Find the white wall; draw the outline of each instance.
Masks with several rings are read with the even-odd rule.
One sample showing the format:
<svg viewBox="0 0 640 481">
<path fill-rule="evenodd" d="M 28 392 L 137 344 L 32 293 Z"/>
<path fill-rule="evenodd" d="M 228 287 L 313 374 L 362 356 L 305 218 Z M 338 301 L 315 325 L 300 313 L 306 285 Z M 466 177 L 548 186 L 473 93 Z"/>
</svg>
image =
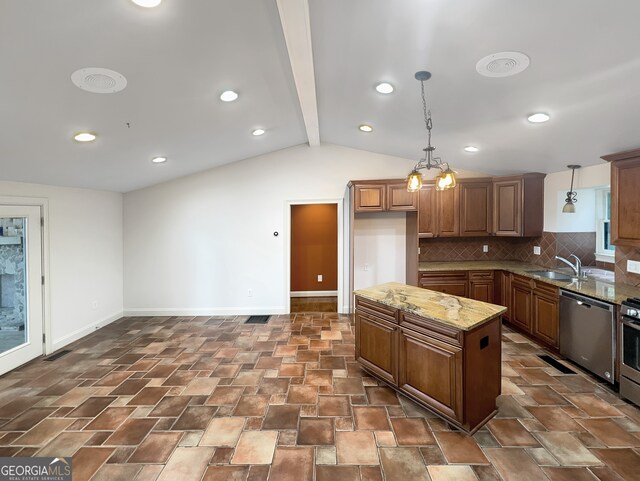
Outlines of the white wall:
<svg viewBox="0 0 640 481">
<path fill-rule="evenodd" d="M 595 188 L 608 186 L 610 182 L 610 165 L 607 161 L 596 166 L 584 167 L 575 171 L 574 188 L 577 193 L 576 213 L 572 214 L 562 213 L 566 192 L 570 190 L 571 180 L 571 170 L 548 174 L 545 179 L 545 203 L 544 230 L 548 232 L 594 232 L 596 228 L 596 203 Z"/>
<path fill-rule="evenodd" d="M 123 196 L 119 193 L 11 182 L 0 182 L 0 197 L 33 197 L 46 198 L 48 202 L 48 241 L 49 277 L 48 282 L 50 310 L 51 346 L 55 350 L 122 316 L 123 310 Z"/>
<path fill-rule="evenodd" d="M 301 145 L 231 164 L 124 195 L 125 311 L 129 314 L 220 314 L 284 313 L 288 294 L 285 255 L 290 233 L 285 231 L 286 201 L 315 201 L 344 198 L 348 180 L 405 177 L 416 161 L 331 145 L 323 145 L 313 148 Z M 343 277 L 343 298 L 348 300 L 348 281 Z M 247 290 L 252 288 L 253 296 L 248 298 Z M 345 259 L 349 249 L 345 242 Z M 278 231 L 280 235 L 274 238 L 273 231 Z M 432 172 L 424 176 L 433 177 L 436 173 Z M 345 261 L 344 270 L 350 265 Z"/>
<path fill-rule="evenodd" d="M 383 214 L 358 214 L 354 221 L 354 289 L 359 289 L 387 282 L 398 282 L 405 283 L 406 279 L 406 214 L 402 212 L 388 212 Z"/>
</svg>

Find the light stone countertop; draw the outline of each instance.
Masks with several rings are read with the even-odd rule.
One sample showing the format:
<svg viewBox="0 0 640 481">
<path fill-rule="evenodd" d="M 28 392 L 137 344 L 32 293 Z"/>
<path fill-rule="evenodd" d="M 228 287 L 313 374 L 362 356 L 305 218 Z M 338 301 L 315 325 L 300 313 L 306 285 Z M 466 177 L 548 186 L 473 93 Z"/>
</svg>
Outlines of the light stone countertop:
<svg viewBox="0 0 640 481">
<path fill-rule="evenodd" d="M 553 285 L 566 290 L 608 302 L 618 304 L 630 297 L 640 297 L 640 288 L 615 282 L 609 278 L 598 275 L 588 275 L 588 279 L 575 280 L 568 282 L 554 280 L 532 274 L 531 271 L 549 270 L 558 272 L 567 273 L 564 269 L 548 269 L 538 265 L 515 261 L 460 261 L 456 262 L 419 262 L 419 271 L 423 272 L 463 270 L 467 271 L 476 270 L 502 270 L 534 279 L 538 281 Z M 593 269 L 587 266 L 583 268 L 587 271 Z M 593 268 L 595 272 L 600 271 Z"/>
<path fill-rule="evenodd" d="M 462 330 L 470 330 L 492 319 L 506 311 L 505 307 L 461 297 L 446 294 L 399 283 L 392 282 L 354 291 L 355 295 L 428 319 L 455 327 Z"/>
</svg>

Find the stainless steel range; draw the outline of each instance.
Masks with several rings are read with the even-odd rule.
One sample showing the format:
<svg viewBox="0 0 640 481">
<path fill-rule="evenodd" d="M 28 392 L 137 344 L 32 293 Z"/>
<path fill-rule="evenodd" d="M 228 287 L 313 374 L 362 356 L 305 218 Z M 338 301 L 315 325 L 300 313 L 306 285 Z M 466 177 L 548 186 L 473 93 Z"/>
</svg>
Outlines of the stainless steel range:
<svg viewBox="0 0 640 481">
<path fill-rule="evenodd" d="M 639 405 L 640 405 L 640 298 L 631 298 L 621 303 L 622 326 L 622 346 L 620 350 L 621 358 L 620 395 Z"/>
</svg>

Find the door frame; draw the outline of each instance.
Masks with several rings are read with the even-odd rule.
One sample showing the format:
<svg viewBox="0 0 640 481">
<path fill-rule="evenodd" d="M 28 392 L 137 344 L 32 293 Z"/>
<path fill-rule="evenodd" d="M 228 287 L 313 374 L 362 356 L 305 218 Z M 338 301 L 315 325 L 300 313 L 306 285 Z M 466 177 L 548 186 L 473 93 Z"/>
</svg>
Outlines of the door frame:
<svg viewBox="0 0 640 481">
<path fill-rule="evenodd" d="M 42 314 L 43 322 L 43 332 L 45 336 L 45 341 L 43 344 L 43 355 L 49 355 L 52 351 L 52 333 L 51 318 L 50 291 L 49 248 L 49 202 L 47 198 L 39 197 L 0 196 L 0 205 L 11 206 L 35 206 L 40 208 L 41 224 L 41 238 L 42 260 L 41 271 L 45 281 L 42 287 L 42 302 L 43 310 Z"/>
<path fill-rule="evenodd" d="M 338 313 L 342 311 L 344 281 L 343 256 L 344 243 L 343 208 L 343 199 L 310 199 L 308 200 L 293 200 L 285 201 L 285 216 L 284 233 L 286 240 L 284 243 L 285 248 L 284 263 L 284 289 L 285 297 L 284 301 L 285 313 L 290 313 L 291 281 L 291 207 L 295 205 L 326 204 L 336 204 L 337 212 L 337 220 L 338 224 L 337 229 L 337 291 L 338 295 L 337 306 Z"/>
</svg>

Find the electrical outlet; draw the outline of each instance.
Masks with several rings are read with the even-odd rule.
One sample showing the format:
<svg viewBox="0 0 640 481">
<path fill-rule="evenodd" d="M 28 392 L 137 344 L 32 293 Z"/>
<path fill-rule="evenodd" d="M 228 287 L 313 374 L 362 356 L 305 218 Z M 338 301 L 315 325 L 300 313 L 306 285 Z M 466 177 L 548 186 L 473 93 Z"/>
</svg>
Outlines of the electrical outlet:
<svg viewBox="0 0 640 481">
<path fill-rule="evenodd" d="M 248 297 L 253 297 L 253 291 L 252 289 L 248 289 L 248 294 L 247 292 Z"/>
<path fill-rule="evenodd" d="M 628 260 L 627 263 L 627 271 L 633 273 L 640 274 L 640 262 L 636 261 Z"/>
<path fill-rule="evenodd" d="M 321 274 L 317 276 L 317 282 L 323 282 L 323 274 L 322 276 Z"/>
<path fill-rule="evenodd" d="M 366 262 L 363 267 L 364 272 L 365 271 L 368 271 L 369 270 L 369 266 Z"/>
<path fill-rule="evenodd" d="M 489 250 L 489 246 L 487 245 L 483 245 L 482 250 L 483 253 L 487 253 Z"/>
<path fill-rule="evenodd" d="M 94 300 L 91 305 L 92 309 L 95 310 L 98 308 L 98 301 Z"/>
<path fill-rule="evenodd" d="M 541 255 L 541 250 L 540 246 L 535 246 L 534 245 L 533 250 L 534 255 Z"/>
<path fill-rule="evenodd" d="M 421 254 L 421 249 L 422 248 L 418 247 L 418 254 Z"/>
</svg>

